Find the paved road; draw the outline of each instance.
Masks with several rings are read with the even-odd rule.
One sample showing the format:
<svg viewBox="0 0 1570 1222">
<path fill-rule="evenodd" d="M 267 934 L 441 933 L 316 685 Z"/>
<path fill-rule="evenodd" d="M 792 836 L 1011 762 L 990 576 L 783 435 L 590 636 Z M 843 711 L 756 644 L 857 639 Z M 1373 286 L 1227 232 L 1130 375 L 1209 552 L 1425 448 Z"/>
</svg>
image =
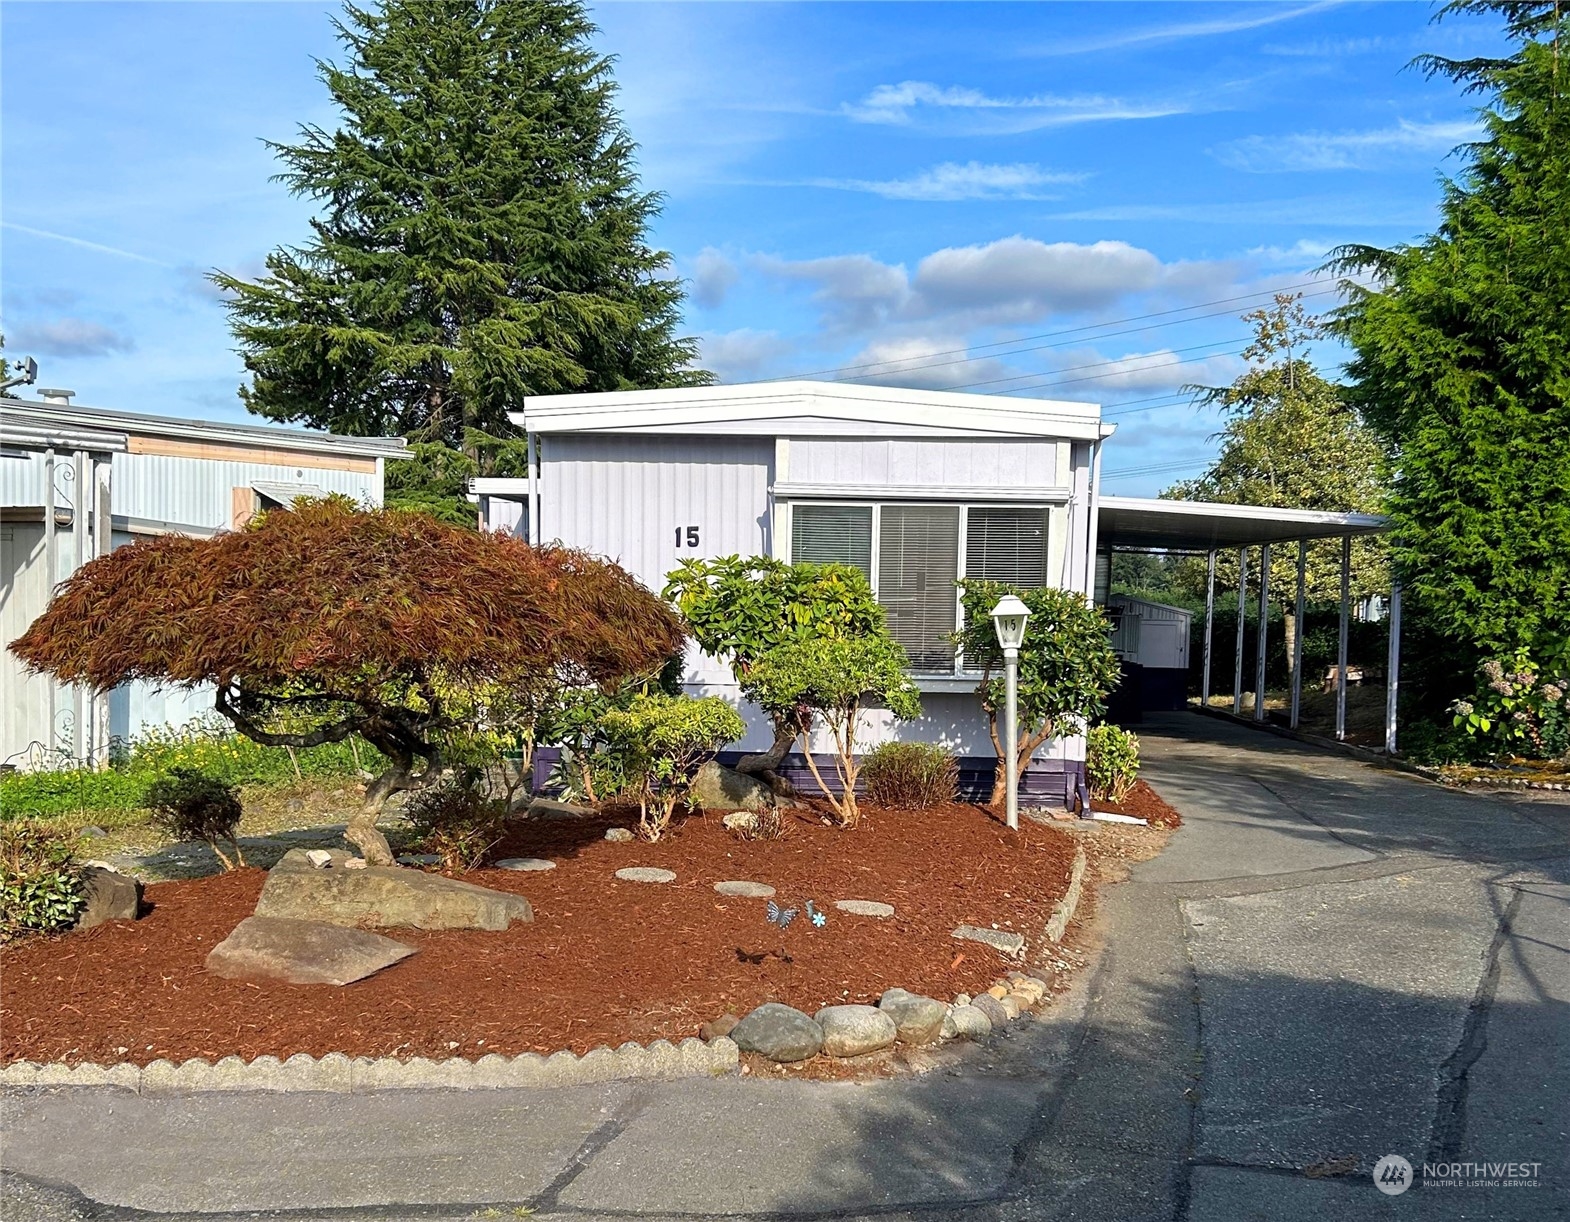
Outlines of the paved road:
<svg viewBox="0 0 1570 1222">
<path fill-rule="evenodd" d="M 960 1054 L 921 1078 L 854 1084 L 721 1081 L 613 1085 L 547 1092 L 144 1098 L 113 1092 L 43 1092 L 6 1099 L 1 1163 L 31 1180 L 9 1180 L 0 1207 L 7 1222 L 47 1218 L 120 1218 L 142 1210 L 193 1217 L 378 1218 L 508 1216 L 521 1205 L 543 1219 L 758 1217 L 1025 1220 L 1536 1219 L 1570 1217 L 1570 803 L 1467 795 L 1215 721 L 1177 714 L 1146 727 L 1147 776 L 1189 819 L 1166 853 L 1102 896 L 1105 952 L 1054 1017 Z M 1378 1193 L 1368 1172 L 1387 1153 L 1422 1163 L 1538 1162 L 1537 1187 L 1418 1187 L 1398 1197 Z"/>
</svg>

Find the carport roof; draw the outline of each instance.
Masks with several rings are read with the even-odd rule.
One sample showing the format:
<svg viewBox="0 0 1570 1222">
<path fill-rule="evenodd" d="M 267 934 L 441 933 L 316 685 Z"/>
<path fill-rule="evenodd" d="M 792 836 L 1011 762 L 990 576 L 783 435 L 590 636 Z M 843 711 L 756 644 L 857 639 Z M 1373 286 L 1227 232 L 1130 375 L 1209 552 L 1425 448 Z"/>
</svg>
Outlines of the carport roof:
<svg viewBox="0 0 1570 1222">
<path fill-rule="evenodd" d="M 1099 501 L 1098 538 L 1101 545 L 1124 550 L 1157 549 L 1180 551 L 1201 551 L 1383 532 L 1389 527 L 1389 519 L 1381 515 L 1158 499 L 1103 496 Z"/>
</svg>

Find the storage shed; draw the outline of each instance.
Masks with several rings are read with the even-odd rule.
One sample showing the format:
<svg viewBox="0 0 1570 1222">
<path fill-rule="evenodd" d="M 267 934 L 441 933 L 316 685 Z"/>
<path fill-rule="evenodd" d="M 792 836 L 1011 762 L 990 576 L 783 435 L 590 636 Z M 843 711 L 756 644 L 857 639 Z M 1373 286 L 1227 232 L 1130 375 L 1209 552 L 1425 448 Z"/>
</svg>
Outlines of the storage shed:
<svg viewBox="0 0 1570 1222">
<path fill-rule="evenodd" d="M 925 712 L 917 722 L 892 725 L 884 715 L 869 713 L 863 743 L 899 738 L 942 742 L 961 758 L 962 783 L 974 790 L 989 786 L 996 756 L 974 691 L 977 680 L 950 643 L 961 613 L 955 579 L 969 576 L 1090 591 L 1095 540 L 1094 484 L 1101 443 L 1112 431 L 1093 404 L 810 382 L 531 398 L 513 418 L 538 444 L 538 469 L 530 480 L 479 480 L 473 486 L 487 527 L 514 531 L 538 542 L 554 540 L 612 557 L 656 592 L 682 559 L 759 554 L 794 561 L 843 561 L 866 573 L 913 665 Z M 1048 744 L 1037 755 L 1022 791 L 1040 801 L 1062 801 L 1083 770 L 1083 740 L 1075 736 Z M 724 696 L 740 706 L 751 728 L 736 752 L 764 749 L 771 739 L 764 716 L 743 703 L 729 668 L 693 649 L 684 679 L 688 692 Z"/>
<path fill-rule="evenodd" d="M 381 503 L 385 460 L 403 455 L 403 439 L 352 438 L 294 429 L 204 422 L 76 406 L 63 391 L 41 400 L 0 398 L 0 645 L 15 640 L 47 605 L 53 587 L 89 560 L 138 538 L 169 533 L 204 536 L 242 525 L 253 513 L 303 496 L 341 493 L 363 503 Z M 148 726 L 183 723 L 211 711 L 211 696 L 135 682 L 100 698 L 27 672 L 8 651 L 0 650 L 3 716 L 0 732 L 0 763 L 28 767 L 53 759 L 104 761 L 113 740 L 132 737 Z"/>
</svg>

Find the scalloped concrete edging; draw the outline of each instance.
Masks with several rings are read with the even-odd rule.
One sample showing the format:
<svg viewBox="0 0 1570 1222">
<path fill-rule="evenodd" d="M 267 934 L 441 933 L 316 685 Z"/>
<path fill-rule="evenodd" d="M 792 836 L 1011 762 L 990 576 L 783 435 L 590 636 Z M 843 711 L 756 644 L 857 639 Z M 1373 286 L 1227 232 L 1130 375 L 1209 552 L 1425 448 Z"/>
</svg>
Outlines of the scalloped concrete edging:
<svg viewBox="0 0 1570 1222">
<path fill-rule="evenodd" d="M 662 1079 L 721 1076 L 739 1070 L 739 1048 L 723 1036 L 708 1043 L 691 1036 L 677 1045 L 661 1039 L 646 1046 L 628 1042 L 615 1049 L 601 1045 L 580 1057 L 564 1049 L 547 1056 L 530 1052 L 509 1058 L 494 1053 L 472 1061 L 458 1057 L 444 1060 L 351 1057 L 333 1052 L 318 1059 L 299 1053 L 282 1060 L 266 1055 L 247 1062 L 235 1055 L 213 1063 L 196 1057 L 179 1064 L 160 1059 L 142 1067 L 127 1063 L 113 1065 L 16 1062 L 0 1069 L 0 1088 L 41 1087 L 118 1087 L 142 1094 L 220 1091 L 313 1091 L 355 1094 L 394 1089 L 496 1089 L 564 1087 L 631 1079 Z"/>
<path fill-rule="evenodd" d="M 1068 888 L 1063 897 L 1055 906 L 1044 931 L 1044 936 L 1052 943 L 1060 942 L 1076 910 L 1082 895 L 1084 879 L 1088 862 L 1083 846 L 1077 844 Z"/>
</svg>

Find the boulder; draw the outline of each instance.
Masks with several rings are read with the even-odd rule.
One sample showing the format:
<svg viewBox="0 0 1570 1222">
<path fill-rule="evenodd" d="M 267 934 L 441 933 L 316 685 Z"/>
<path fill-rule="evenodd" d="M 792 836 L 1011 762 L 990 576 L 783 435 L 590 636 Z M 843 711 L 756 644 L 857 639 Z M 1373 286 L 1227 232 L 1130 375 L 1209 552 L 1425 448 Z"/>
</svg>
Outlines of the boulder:
<svg viewBox="0 0 1570 1222">
<path fill-rule="evenodd" d="M 207 970 L 224 978 L 280 980 L 287 983 L 345 985 L 369 976 L 417 952 L 415 948 L 377 934 L 318 921 L 253 916 L 246 919 L 207 955 Z"/>
<path fill-rule="evenodd" d="M 988 1020 L 993 1030 L 1003 1030 L 1008 1024 L 1010 1017 L 999 1000 L 989 994 L 984 993 L 974 999 L 971 1006 L 982 1013 Z"/>
<path fill-rule="evenodd" d="M 270 872 L 254 912 L 259 916 L 321 922 L 343 926 L 505 930 L 512 921 L 533 921 L 532 907 L 523 897 L 420 871 L 395 867 L 373 866 L 357 869 L 346 868 L 350 855 L 335 849 L 328 868 L 313 868 L 303 850 L 290 850 Z"/>
<path fill-rule="evenodd" d="M 729 1036 L 742 1051 L 755 1053 L 776 1062 L 785 1063 L 804 1060 L 818 1054 L 823 1046 L 824 1032 L 815 1020 L 800 1010 L 778 1003 L 771 1002 L 763 1004 L 743 1018 L 732 1030 Z"/>
<path fill-rule="evenodd" d="M 82 870 L 83 892 L 86 902 L 75 923 L 75 929 L 88 929 L 110 920 L 134 920 L 140 915 L 143 885 L 135 878 L 104 867 L 88 866 Z"/>
<path fill-rule="evenodd" d="M 592 808 L 545 797 L 535 796 L 528 802 L 525 813 L 531 818 L 552 819 L 574 819 L 595 813 Z"/>
<path fill-rule="evenodd" d="M 899 1041 L 909 1044 L 926 1044 L 939 1040 L 943 1021 L 948 1009 L 945 1003 L 901 989 L 896 988 L 885 991 L 877 1006 L 894 1021 Z"/>
<path fill-rule="evenodd" d="M 958 1038 L 980 1039 L 991 1033 L 992 1023 L 983 1009 L 976 1005 L 955 1006 L 950 1012 L 949 1019 Z"/>
<path fill-rule="evenodd" d="M 744 811 L 761 811 L 776 805 L 775 795 L 764 782 L 711 760 L 702 766 L 694 776 L 690 796 L 691 803 L 701 810 Z"/>
<path fill-rule="evenodd" d="M 874 1006 L 846 1004 L 826 1007 L 816 1014 L 815 1020 L 823 1031 L 822 1051 L 835 1057 L 849 1057 L 875 1052 L 891 1046 L 897 1038 L 896 1024 L 890 1015 Z"/>
<path fill-rule="evenodd" d="M 630 829 L 622 827 L 611 827 L 605 832 L 604 839 L 611 842 L 620 843 L 629 843 L 636 839 L 635 835 Z"/>
<path fill-rule="evenodd" d="M 740 1021 L 735 1015 L 727 1013 L 701 1025 L 699 1029 L 699 1036 L 708 1043 L 720 1038 L 728 1038 Z"/>
</svg>

